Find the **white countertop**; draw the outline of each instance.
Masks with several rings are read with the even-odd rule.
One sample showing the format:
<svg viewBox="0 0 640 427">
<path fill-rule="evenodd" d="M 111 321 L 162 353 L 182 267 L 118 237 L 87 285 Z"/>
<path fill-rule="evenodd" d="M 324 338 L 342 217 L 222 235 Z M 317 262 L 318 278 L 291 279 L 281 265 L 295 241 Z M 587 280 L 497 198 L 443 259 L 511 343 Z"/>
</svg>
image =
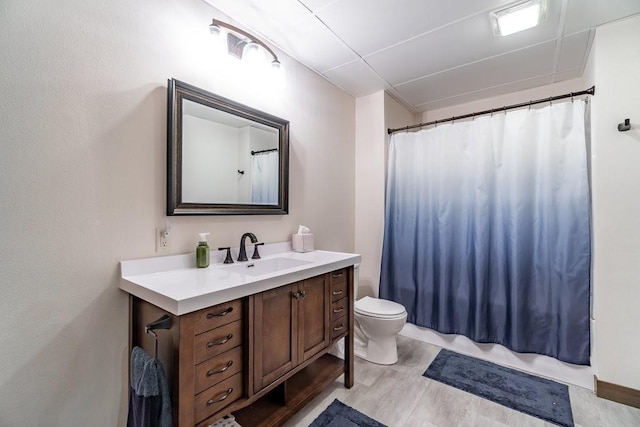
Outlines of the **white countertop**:
<svg viewBox="0 0 640 427">
<path fill-rule="evenodd" d="M 246 262 L 230 264 L 221 264 L 224 255 L 212 250 L 212 264 L 207 268 L 195 268 L 195 254 L 188 254 L 144 259 L 121 262 L 121 273 L 120 288 L 175 315 L 180 315 L 305 279 L 359 263 L 362 257 L 357 254 L 323 251 L 318 250 L 305 253 L 292 252 L 288 243 L 266 245 L 260 251 L 265 253 L 261 260 L 279 258 L 306 261 L 306 264 L 259 275 L 244 274 L 238 266 L 251 264 L 252 260 Z M 251 254 L 249 246 L 248 251 L 250 258 Z"/>
</svg>

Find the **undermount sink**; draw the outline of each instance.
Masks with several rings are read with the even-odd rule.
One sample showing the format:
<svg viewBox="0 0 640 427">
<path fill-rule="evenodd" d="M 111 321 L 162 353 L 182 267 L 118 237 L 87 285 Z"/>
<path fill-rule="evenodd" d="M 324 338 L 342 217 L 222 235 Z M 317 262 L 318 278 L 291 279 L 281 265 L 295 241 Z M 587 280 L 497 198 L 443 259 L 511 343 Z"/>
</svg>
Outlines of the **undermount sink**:
<svg viewBox="0 0 640 427">
<path fill-rule="evenodd" d="M 283 270 L 286 270 L 302 266 L 311 263 L 311 261 L 300 260 L 296 259 L 278 257 L 274 258 L 259 260 L 252 260 L 233 265 L 222 267 L 226 271 L 254 276 L 258 276 L 276 273 Z"/>
</svg>

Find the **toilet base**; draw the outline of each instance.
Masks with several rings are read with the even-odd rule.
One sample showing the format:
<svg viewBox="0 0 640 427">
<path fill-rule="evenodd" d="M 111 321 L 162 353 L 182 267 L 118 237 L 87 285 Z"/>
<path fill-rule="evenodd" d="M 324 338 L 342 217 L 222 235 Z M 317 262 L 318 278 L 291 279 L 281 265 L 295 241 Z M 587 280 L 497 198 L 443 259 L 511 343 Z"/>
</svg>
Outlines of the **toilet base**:
<svg viewBox="0 0 640 427">
<path fill-rule="evenodd" d="M 355 337 L 354 354 L 355 356 L 373 363 L 384 365 L 391 365 L 397 363 L 398 359 L 396 336 L 394 335 L 389 337 L 379 338 L 374 340 L 370 339 L 365 342 L 357 333 Z"/>
</svg>

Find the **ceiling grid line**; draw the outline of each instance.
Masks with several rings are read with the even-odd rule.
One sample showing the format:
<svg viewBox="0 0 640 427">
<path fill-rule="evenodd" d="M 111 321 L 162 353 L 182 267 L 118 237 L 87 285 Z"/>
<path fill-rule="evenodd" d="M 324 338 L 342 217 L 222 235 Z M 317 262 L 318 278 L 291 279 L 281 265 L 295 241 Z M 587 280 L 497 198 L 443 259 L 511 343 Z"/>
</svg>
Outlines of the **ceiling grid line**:
<svg viewBox="0 0 640 427">
<path fill-rule="evenodd" d="M 512 4 L 516 0 L 456 0 L 454 7 L 446 0 L 248 0 L 203 0 L 237 22 L 261 35 L 270 43 L 350 95 L 358 97 L 384 90 L 410 111 L 415 113 L 504 94 L 506 89 L 523 90 L 581 77 L 587 63 L 596 28 L 600 25 L 640 13 L 640 0 L 548 0 L 547 16 L 538 26 L 507 36 L 495 36 L 489 12 L 502 9 Z"/>
</svg>

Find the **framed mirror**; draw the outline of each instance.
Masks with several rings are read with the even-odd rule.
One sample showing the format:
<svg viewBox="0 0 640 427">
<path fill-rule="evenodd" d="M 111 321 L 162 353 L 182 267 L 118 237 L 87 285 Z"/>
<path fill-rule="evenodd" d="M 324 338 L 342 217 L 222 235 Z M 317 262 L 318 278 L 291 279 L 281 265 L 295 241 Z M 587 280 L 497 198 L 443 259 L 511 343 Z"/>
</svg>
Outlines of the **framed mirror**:
<svg viewBox="0 0 640 427">
<path fill-rule="evenodd" d="M 167 215 L 209 215 L 288 214 L 289 122 L 285 120 L 219 96 L 171 78 L 168 83 Z"/>
</svg>

